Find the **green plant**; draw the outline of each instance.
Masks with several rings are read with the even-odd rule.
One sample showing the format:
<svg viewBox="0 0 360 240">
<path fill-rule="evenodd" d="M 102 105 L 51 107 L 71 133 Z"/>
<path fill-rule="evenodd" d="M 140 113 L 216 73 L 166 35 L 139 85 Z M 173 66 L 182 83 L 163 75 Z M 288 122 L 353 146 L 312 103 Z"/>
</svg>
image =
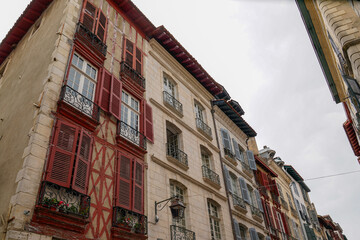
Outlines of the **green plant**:
<svg viewBox="0 0 360 240">
<path fill-rule="evenodd" d="M 42 203 L 44 205 L 50 207 L 56 207 L 54 208 L 58 207 L 58 206 L 60 202 L 60 200 L 59 202 L 56 198 L 52 198 L 44 197 Z"/>
<path fill-rule="evenodd" d="M 78 208 L 73 205 L 67 208 L 67 210 L 68 212 L 73 213 L 77 213 L 78 212 Z"/>
</svg>

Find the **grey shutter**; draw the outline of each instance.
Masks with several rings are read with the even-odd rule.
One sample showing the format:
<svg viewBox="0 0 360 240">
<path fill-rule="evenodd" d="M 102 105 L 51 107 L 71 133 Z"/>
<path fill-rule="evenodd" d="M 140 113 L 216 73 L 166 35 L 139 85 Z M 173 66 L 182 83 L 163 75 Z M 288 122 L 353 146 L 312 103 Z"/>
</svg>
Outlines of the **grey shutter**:
<svg viewBox="0 0 360 240">
<path fill-rule="evenodd" d="M 230 139 L 229 132 L 225 129 L 221 129 L 222 136 L 224 148 L 226 148 L 230 150 L 232 152 L 231 142 Z"/>
<path fill-rule="evenodd" d="M 266 235 L 265 240 L 271 240 L 271 239 L 268 235 L 267 237 Z"/>
<path fill-rule="evenodd" d="M 241 160 L 241 156 L 238 144 L 234 138 L 232 138 L 233 145 L 234 147 L 235 155 L 238 160 Z"/>
<path fill-rule="evenodd" d="M 239 225 L 236 219 L 233 218 L 233 223 L 235 231 L 236 236 L 236 240 L 242 240 L 241 236 L 240 231 Z"/>
<path fill-rule="evenodd" d="M 251 228 L 249 229 L 251 240 L 259 240 L 256 230 L 253 228 Z"/>
<path fill-rule="evenodd" d="M 251 204 L 249 193 L 245 180 L 241 177 L 239 177 L 239 181 L 241 189 L 243 200 L 247 202 L 249 204 Z"/>
<path fill-rule="evenodd" d="M 254 194 L 255 192 L 256 199 L 258 206 L 258 207 L 261 212 L 264 212 L 263 207 L 261 201 L 260 195 L 258 190 L 256 189 L 254 189 Z"/>
<path fill-rule="evenodd" d="M 254 156 L 252 151 L 248 150 L 246 152 L 250 168 L 253 170 L 257 170 L 255 161 Z"/>
<path fill-rule="evenodd" d="M 230 175 L 228 170 L 225 164 L 224 166 L 223 164 L 224 168 L 226 183 L 226 185 L 228 189 L 229 192 L 232 193 L 233 193 L 231 184 L 230 179 Z"/>
</svg>

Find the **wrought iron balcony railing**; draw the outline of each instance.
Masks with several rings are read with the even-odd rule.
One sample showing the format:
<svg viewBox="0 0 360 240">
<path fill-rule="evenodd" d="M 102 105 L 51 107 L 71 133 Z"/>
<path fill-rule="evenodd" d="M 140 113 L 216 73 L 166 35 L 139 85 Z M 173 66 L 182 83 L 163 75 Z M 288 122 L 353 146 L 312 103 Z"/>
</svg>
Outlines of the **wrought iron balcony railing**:
<svg viewBox="0 0 360 240">
<path fill-rule="evenodd" d="M 181 103 L 173 96 L 167 92 L 165 91 L 163 91 L 164 102 L 166 103 L 176 110 L 178 113 L 183 114 L 183 107 Z"/>
<path fill-rule="evenodd" d="M 101 40 L 91 31 L 81 23 L 79 22 L 77 25 L 76 33 L 76 37 L 77 39 L 85 41 L 87 43 L 103 55 L 106 56 L 107 50 L 107 45 Z"/>
<path fill-rule="evenodd" d="M 127 63 L 124 61 L 123 60 L 120 64 L 120 74 L 122 74 L 122 73 L 126 75 L 136 83 L 140 86 L 145 89 L 146 85 L 146 82 L 144 77 L 134 69 Z"/>
<path fill-rule="evenodd" d="M 99 120 L 100 109 L 99 106 L 72 88 L 66 85 L 65 84 L 62 88 L 60 96 L 60 101 L 62 101 L 73 107 L 82 113 L 90 117 L 98 122 Z"/>
<path fill-rule="evenodd" d="M 42 206 L 51 210 L 73 215 L 79 217 L 84 218 L 88 218 L 89 216 L 90 201 L 90 197 L 86 195 L 80 193 L 74 190 L 60 186 L 56 184 L 50 182 L 44 181 L 42 184 L 38 200 L 38 205 Z"/>
<path fill-rule="evenodd" d="M 188 166 L 188 159 L 187 154 L 182 151 L 175 146 L 175 145 L 170 143 L 166 143 L 167 149 L 167 155 L 177 160 L 181 163 L 187 166 Z"/>
<path fill-rule="evenodd" d="M 196 118 L 196 127 L 202 131 L 207 135 L 210 137 L 212 137 L 212 133 L 211 129 L 208 125 L 204 123 L 202 119 L 198 118 Z"/>
<path fill-rule="evenodd" d="M 137 130 L 133 128 L 129 125 L 122 121 L 118 121 L 117 134 L 121 136 L 129 141 L 134 144 L 144 149 L 145 151 L 147 148 L 147 141 L 146 137 Z"/>
<path fill-rule="evenodd" d="M 251 172 L 252 172 L 252 170 L 249 165 L 244 162 L 240 162 L 242 163 L 242 168 L 243 166 L 244 170 Z"/>
<path fill-rule="evenodd" d="M 225 157 L 226 156 L 227 156 L 231 158 L 231 159 L 235 159 L 235 154 L 231 152 L 231 150 L 227 148 L 224 148 Z"/>
<path fill-rule="evenodd" d="M 220 179 L 219 175 L 206 166 L 204 164 L 202 167 L 202 171 L 203 177 L 208 179 L 217 184 L 220 185 Z"/>
<path fill-rule="evenodd" d="M 130 231 L 130 230 L 136 233 L 144 235 L 147 235 L 148 224 L 147 220 L 147 216 L 137 213 L 131 211 L 120 207 L 114 207 L 113 210 L 113 221 L 112 223 L 114 227 L 116 227 L 126 229 Z"/>
<path fill-rule="evenodd" d="M 262 213 L 259 208 L 256 207 L 251 205 L 251 211 L 252 215 L 262 218 Z"/>
<path fill-rule="evenodd" d="M 183 227 L 181 227 L 174 225 L 170 225 L 171 239 L 172 240 L 195 240 L 195 232 L 189 230 Z"/>
<path fill-rule="evenodd" d="M 237 206 L 242 208 L 246 210 L 246 205 L 244 200 L 240 197 L 234 194 L 232 195 L 233 201 L 234 206 Z"/>
</svg>

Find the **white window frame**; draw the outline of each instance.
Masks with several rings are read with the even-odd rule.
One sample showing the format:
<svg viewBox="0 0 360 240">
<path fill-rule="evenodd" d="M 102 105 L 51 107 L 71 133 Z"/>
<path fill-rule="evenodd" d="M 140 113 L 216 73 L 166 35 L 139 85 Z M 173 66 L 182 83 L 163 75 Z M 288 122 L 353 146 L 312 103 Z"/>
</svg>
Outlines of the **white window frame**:
<svg viewBox="0 0 360 240">
<path fill-rule="evenodd" d="M 163 83 L 164 91 L 168 93 L 170 95 L 176 99 L 177 99 L 176 86 L 176 85 L 172 79 L 166 75 L 164 73 L 163 79 Z"/>
<path fill-rule="evenodd" d="M 122 97 L 121 112 L 121 121 L 127 124 L 127 125 L 131 127 L 135 130 L 139 132 L 140 118 L 140 103 L 137 99 L 127 92 L 123 90 L 122 89 L 122 94 L 121 99 Z"/>
<path fill-rule="evenodd" d="M 186 189 L 183 188 L 183 187 L 176 183 L 172 182 L 170 182 L 170 193 L 171 197 L 176 196 L 176 194 L 179 198 L 184 204 L 186 207 L 186 204 L 184 200 L 185 198 L 185 193 Z M 178 226 L 186 228 L 185 213 L 184 211 L 184 215 L 183 218 L 179 219 L 172 218 L 172 224 Z"/>
<path fill-rule="evenodd" d="M 74 52 L 72 59 L 70 68 L 67 81 L 67 85 L 79 93 L 83 96 L 92 101 L 94 101 L 96 87 L 97 81 L 98 69 L 95 67 L 79 54 Z M 91 94 L 90 95 L 89 90 L 92 90 Z"/>
<path fill-rule="evenodd" d="M 221 239 L 220 220 L 220 214 L 218 210 L 219 208 L 220 207 L 210 201 L 208 201 L 208 209 L 210 226 L 211 234 L 212 239 L 216 240 L 220 240 Z"/>
</svg>

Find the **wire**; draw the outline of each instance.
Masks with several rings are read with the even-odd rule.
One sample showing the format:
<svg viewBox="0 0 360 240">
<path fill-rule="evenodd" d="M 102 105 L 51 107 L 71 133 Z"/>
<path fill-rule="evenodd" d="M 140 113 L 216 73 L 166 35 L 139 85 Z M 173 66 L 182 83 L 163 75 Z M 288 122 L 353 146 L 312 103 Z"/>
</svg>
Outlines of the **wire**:
<svg viewBox="0 0 360 240">
<path fill-rule="evenodd" d="M 325 178 L 333 177 L 337 176 L 350 174 L 360 172 L 360 170 L 356 170 L 358 171 L 353 171 L 341 173 L 337 174 L 329 175 L 318 177 L 311 178 L 305 179 L 304 180 L 304 181 L 308 181 L 313 180 Z"/>
</svg>

